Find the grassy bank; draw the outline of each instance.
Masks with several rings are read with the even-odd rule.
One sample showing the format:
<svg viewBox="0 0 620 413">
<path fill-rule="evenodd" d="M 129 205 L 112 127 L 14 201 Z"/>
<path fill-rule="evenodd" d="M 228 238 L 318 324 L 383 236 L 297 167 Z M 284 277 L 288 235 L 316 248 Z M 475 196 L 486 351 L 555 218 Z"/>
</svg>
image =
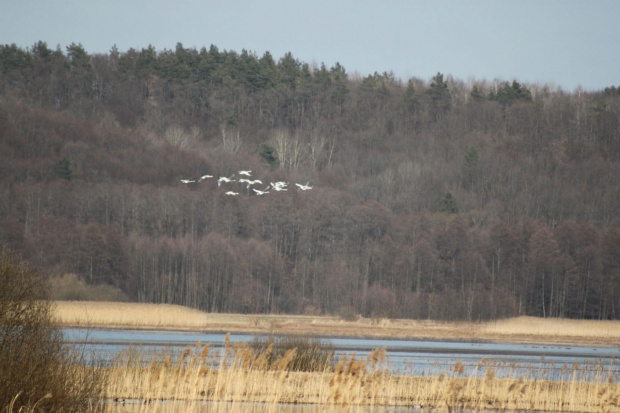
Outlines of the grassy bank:
<svg viewBox="0 0 620 413">
<path fill-rule="evenodd" d="M 567 367 L 567 381 L 528 380 L 517 376 L 501 379 L 495 378 L 495 366 L 481 359 L 476 376 L 464 377 L 458 362 L 447 372 L 436 377 L 416 377 L 389 374 L 384 350 L 375 350 L 362 360 L 354 356 L 342 359 L 336 365 L 327 363 L 318 371 L 308 372 L 296 371 L 291 368 L 297 349 L 292 349 L 280 355 L 275 362 L 269 362 L 271 349 L 257 352 L 246 344 L 227 345 L 221 353 L 213 352 L 210 347 L 198 345 L 186 348 L 178 362 L 164 355 L 153 359 L 150 365 L 143 365 L 131 356 L 119 358 L 115 366 L 104 369 L 107 380 L 106 396 L 110 399 L 137 401 L 146 406 L 138 410 L 151 412 L 155 408 L 163 412 L 186 411 L 204 411 L 204 401 L 227 402 L 223 412 L 278 411 L 279 403 L 320 405 L 323 411 L 353 411 L 357 408 L 385 406 L 417 406 L 434 411 L 458 411 L 463 408 L 472 411 L 491 410 L 565 412 L 617 412 L 620 401 L 619 378 L 599 373 L 593 382 L 580 381 L 581 366 Z M 257 403 L 265 410 L 257 409 Z M 110 405 L 112 411 L 116 405 Z"/>
<path fill-rule="evenodd" d="M 345 321 L 338 317 L 316 316 L 217 314 L 203 312 L 185 307 L 172 305 L 106 302 L 58 301 L 54 307 L 55 320 L 62 326 L 125 328 L 171 329 L 232 332 L 297 334 L 327 336 L 381 337 L 408 339 L 486 340 L 500 340 L 516 342 L 524 341 L 554 343 L 586 343 L 615 346 L 620 340 L 620 321 L 573 320 L 563 319 L 543 319 L 531 317 L 522 317 L 483 323 L 446 323 L 429 321 L 374 319 L 361 318 L 355 321 Z"/>
</svg>

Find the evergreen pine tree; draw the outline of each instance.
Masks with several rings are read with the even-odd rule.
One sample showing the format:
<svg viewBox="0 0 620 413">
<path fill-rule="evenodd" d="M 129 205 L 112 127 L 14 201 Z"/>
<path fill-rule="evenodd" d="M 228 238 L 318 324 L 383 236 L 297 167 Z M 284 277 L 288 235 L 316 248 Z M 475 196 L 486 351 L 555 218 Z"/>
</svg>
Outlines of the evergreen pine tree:
<svg viewBox="0 0 620 413">
<path fill-rule="evenodd" d="M 73 176 L 73 172 L 71 168 L 70 162 L 68 158 L 65 157 L 59 161 L 56 167 L 56 171 L 57 175 L 66 180 L 70 180 Z"/>
</svg>

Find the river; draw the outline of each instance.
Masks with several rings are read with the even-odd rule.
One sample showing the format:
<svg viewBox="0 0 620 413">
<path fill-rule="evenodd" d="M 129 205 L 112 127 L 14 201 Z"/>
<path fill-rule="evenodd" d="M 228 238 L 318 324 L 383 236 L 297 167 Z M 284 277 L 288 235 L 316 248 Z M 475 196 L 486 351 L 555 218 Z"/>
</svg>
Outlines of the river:
<svg viewBox="0 0 620 413">
<path fill-rule="evenodd" d="M 585 346 L 496 343 L 488 342 L 400 340 L 332 337 L 320 339 L 331 344 L 337 358 L 354 355 L 363 360 L 374 348 L 385 348 L 388 359 L 385 366 L 395 374 L 404 374 L 420 376 L 436 376 L 440 374 L 468 377 L 482 377 L 486 373 L 484 367 L 493 366 L 496 377 L 521 377 L 529 379 L 573 380 L 577 371 L 579 381 L 599 380 L 606 376 L 620 377 L 620 348 Z M 154 354 L 166 352 L 174 356 L 179 354 L 188 346 L 195 346 L 198 342 L 211 345 L 212 351 L 223 348 L 226 334 L 172 331 L 129 330 L 111 329 L 63 329 L 66 343 L 83 343 L 89 360 L 95 360 L 99 363 L 107 364 L 129 348 L 139 349 L 146 359 L 150 360 Z M 252 342 L 256 336 L 244 334 L 230 334 L 230 342 Z M 459 362 L 460 368 L 455 368 Z"/>
</svg>

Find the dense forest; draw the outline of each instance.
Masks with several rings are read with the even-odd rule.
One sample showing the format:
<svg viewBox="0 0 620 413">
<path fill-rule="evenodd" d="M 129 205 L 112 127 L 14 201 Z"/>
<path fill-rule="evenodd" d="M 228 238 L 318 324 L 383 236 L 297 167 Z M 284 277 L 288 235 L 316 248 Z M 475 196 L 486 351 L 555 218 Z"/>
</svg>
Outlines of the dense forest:
<svg viewBox="0 0 620 413">
<path fill-rule="evenodd" d="M 597 91 L 566 91 L 547 85 L 523 84 L 515 80 L 459 80 L 439 72 L 432 79 L 397 79 L 392 73 L 350 74 L 339 63 L 331 67 L 300 62 L 290 52 L 277 60 L 270 54 L 177 46 L 175 50 L 135 49 L 120 51 L 114 46 L 108 54 L 90 54 L 79 44 L 51 49 L 43 40 L 26 49 L 0 44 L 0 240 L 42 270 L 66 297 L 79 297 L 78 288 L 99 288 L 102 300 L 115 295 L 133 301 L 179 304 L 214 312 L 331 314 L 475 321 L 520 315 L 602 319 L 620 319 L 620 86 Z M 247 170 L 264 185 L 251 187 L 239 183 L 239 170 Z M 255 192 L 278 180 L 289 183 L 286 191 Z M 312 190 L 299 190 L 295 183 L 310 185 Z M 216 182 L 225 175 L 237 182 Z"/>
</svg>

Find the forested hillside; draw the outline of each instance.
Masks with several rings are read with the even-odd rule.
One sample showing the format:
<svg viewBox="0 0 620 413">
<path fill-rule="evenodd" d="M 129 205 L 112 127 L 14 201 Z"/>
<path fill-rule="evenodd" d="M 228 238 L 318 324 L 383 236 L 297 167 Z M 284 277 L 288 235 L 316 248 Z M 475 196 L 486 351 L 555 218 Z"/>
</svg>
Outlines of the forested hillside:
<svg viewBox="0 0 620 413">
<path fill-rule="evenodd" d="M 514 79 L 464 81 L 439 73 L 431 79 L 397 79 L 389 73 L 354 76 L 339 64 L 329 67 L 301 62 L 290 53 L 276 60 L 271 54 L 177 47 L 173 50 L 140 49 L 90 55 L 79 43 L 53 49 L 41 42 L 26 50 L 8 44 L 0 47 L 0 240 L 38 266 L 58 285 L 69 280 L 66 295 L 80 283 L 123 292 L 129 300 L 180 304 L 215 312 L 254 312 L 344 314 L 384 317 L 481 320 L 518 315 L 607 319 L 620 317 L 620 88 L 568 92 L 547 85 L 523 84 Z M 241 169 L 264 183 L 250 188 L 239 183 Z M 287 190 L 256 194 L 275 181 L 288 182 Z M 237 181 L 218 185 L 217 178 L 232 176 Z M 299 191 L 295 183 L 312 185 L 311 190 Z"/>
</svg>

